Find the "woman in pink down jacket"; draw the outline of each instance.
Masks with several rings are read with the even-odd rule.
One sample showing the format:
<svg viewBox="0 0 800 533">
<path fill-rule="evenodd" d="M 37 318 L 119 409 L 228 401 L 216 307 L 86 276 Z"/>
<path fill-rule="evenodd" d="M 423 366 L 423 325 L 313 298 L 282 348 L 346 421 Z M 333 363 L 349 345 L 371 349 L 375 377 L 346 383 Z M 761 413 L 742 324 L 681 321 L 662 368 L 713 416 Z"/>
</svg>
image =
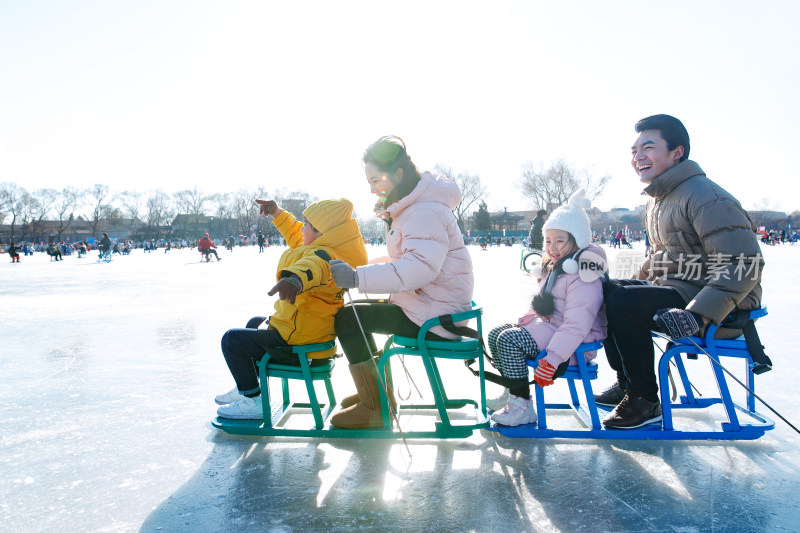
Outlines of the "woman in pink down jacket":
<svg viewBox="0 0 800 533">
<path fill-rule="evenodd" d="M 368 147 L 363 157 L 366 176 L 372 192 L 379 197 L 375 214 L 386 222 L 386 241 L 391 262 L 361 266 L 355 269 L 345 262 L 331 261 L 331 273 L 337 286 L 344 289 L 356 288 L 363 293 L 390 293 L 388 302 L 377 301 L 357 302 L 355 308 L 366 335 L 369 347 L 365 343 L 352 306 L 346 304 L 335 316 L 335 330 L 348 361 L 357 392 L 342 402 L 343 409 L 331 417 L 332 425 L 343 428 L 363 428 L 380 426 L 382 419 L 377 372 L 370 358 L 377 352 L 372 333 L 417 337 L 422 323 L 437 316 L 470 310 L 474 285 L 471 259 L 452 211 L 461 201 L 461 192 L 454 182 L 427 172 L 420 173 L 408 156 L 405 145 L 399 137 L 383 137 Z M 437 326 L 427 336 L 432 339 L 453 338 L 452 334 Z"/>
<path fill-rule="evenodd" d="M 548 353 L 540 360 L 534 375 L 536 383 L 543 387 L 553 384 L 553 380 L 564 373 L 571 361 L 577 365 L 574 352 L 580 344 L 605 339 L 607 322 L 604 309 L 601 277 L 606 267 L 606 257 L 603 249 L 591 243 L 591 232 L 588 217 L 584 211 L 590 204 L 580 189 L 570 199 L 568 204 L 554 211 L 543 226 L 545 248 L 540 277 L 540 291 L 533 299 L 531 308 L 515 325 L 507 324 L 495 328 L 488 334 L 488 346 L 494 357 L 494 365 L 512 384 L 499 398 L 486 402 L 493 411 L 492 420 L 503 425 L 514 426 L 536 422 L 538 418 L 530 394 L 526 359 L 535 359 L 545 347 Z M 594 359 L 596 352 L 586 352 L 586 361 Z"/>
</svg>

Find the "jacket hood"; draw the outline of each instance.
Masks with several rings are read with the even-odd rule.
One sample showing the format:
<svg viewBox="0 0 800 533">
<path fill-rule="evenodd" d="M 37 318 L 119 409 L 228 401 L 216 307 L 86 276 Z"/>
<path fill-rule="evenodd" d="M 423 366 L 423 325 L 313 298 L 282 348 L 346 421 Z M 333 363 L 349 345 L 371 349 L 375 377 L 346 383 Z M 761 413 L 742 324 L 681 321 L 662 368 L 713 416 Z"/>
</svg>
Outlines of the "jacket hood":
<svg viewBox="0 0 800 533">
<path fill-rule="evenodd" d="M 689 178 L 698 175 L 706 175 L 696 162 L 689 160 L 685 160 L 675 165 L 656 178 L 643 190 L 643 194 L 646 194 L 654 198 L 661 198 L 667 195 L 676 187 Z"/>
<path fill-rule="evenodd" d="M 362 237 L 356 220 L 351 218 L 345 222 L 333 228 L 319 237 L 309 246 L 314 247 L 324 247 L 332 250 L 336 259 L 340 259 L 353 266 L 357 266 L 366 264 L 368 260 Z"/>
<path fill-rule="evenodd" d="M 412 192 L 403 198 L 392 204 L 386 209 L 386 213 L 393 218 L 397 216 L 410 205 L 421 202 L 432 202 L 441 203 L 451 210 L 455 208 L 461 202 L 462 196 L 458 185 L 454 182 L 446 178 L 425 171 L 421 174 L 419 182 Z"/>
</svg>

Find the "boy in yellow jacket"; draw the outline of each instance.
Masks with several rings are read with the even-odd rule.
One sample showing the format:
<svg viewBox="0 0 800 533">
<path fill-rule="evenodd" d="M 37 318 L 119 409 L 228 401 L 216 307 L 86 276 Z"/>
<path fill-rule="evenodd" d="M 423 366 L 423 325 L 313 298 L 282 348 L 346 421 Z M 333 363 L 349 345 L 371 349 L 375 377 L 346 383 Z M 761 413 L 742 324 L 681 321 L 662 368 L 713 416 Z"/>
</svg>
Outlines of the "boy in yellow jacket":
<svg viewBox="0 0 800 533">
<path fill-rule="evenodd" d="M 268 350 L 273 361 L 281 364 L 300 365 L 297 356 L 286 350 L 286 346 L 325 342 L 335 339 L 334 316 L 343 304 L 343 290 L 336 287 L 331 277 L 329 263 L 330 259 L 340 259 L 354 266 L 367 264 L 367 253 L 356 221 L 352 216 L 353 205 L 349 200 L 341 198 L 316 202 L 304 210 L 305 223 L 299 221 L 289 212 L 282 209 L 272 200 L 257 200 L 262 215 L 273 217 L 273 223 L 290 247 L 279 260 L 276 276 L 276 284 L 267 294 L 279 294 L 274 313 L 270 318 L 256 317 L 249 320 L 245 328 L 230 329 L 223 335 L 221 343 L 223 355 L 236 383 L 232 390 L 215 398 L 219 416 L 236 419 L 263 419 L 257 363 Z M 323 363 L 336 352 L 332 350 L 308 354 L 312 365 Z"/>
</svg>

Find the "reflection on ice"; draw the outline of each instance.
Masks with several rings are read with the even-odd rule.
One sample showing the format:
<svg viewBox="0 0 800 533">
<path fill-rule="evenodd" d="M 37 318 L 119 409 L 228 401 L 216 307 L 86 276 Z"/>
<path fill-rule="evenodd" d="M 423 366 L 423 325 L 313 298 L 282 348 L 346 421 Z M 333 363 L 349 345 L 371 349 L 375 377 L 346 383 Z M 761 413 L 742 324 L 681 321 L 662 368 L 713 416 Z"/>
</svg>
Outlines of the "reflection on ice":
<svg viewBox="0 0 800 533">
<path fill-rule="evenodd" d="M 324 507 L 324 503 L 330 491 L 338 481 L 347 468 L 353 454 L 351 451 L 338 449 L 326 443 L 320 443 L 317 449 L 324 453 L 324 458 L 323 463 L 326 467 L 319 470 L 317 475 L 320 481 L 319 489 L 317 493 L 316 502 L 317 507 Z"/>
<path fill-rule="evenodd" d="M 480 450 L 455 450 L 453 454 L 452 467 L 453 470 L 479 469 L 482 455 Z"/>
<path fill-rule="evenodd" d="M 689 500 L 693 498 L 673 468 L 662 458 L 656 455 L 644 452 L 632 450 L 627 450 L 614 447 L 618 453 L 626 454 L 641 467 L 642 471 L 647 473 L 654 483 L 659 483 L 664 485 L 671 489 L 678 495 Z"/>
<path fill-rule="evenodd" d="M 392 471 L 387 471 L 385 476 L 382 497 L 384 501 L 393 501 L 401 499 L 401 490 L 405 482 L 403 478 L 402 478 Z"/>
<path fill-rule="evenodd" d="M 392 469 L 401 472 L 430 472 L 434 470 L 436 466 L 438 449 L 434 446 L 426 444 L 416 444 L 412 442 L 408 442 L 411 455 L 411 458 L 404 445 L 400 443 L 391 447 L 389 458 L 389 463 Z"/>
</svg>

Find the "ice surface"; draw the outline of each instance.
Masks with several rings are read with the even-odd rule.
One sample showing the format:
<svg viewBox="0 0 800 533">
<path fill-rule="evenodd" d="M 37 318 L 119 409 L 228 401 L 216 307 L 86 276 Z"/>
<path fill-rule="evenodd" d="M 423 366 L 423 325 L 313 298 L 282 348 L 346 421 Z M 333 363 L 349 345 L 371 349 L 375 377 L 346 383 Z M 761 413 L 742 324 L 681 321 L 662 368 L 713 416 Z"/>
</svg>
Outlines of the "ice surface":
<svg viewBox="0 0 800 533">
<path fill-rule="evenodd" d="M 145 254 L 140 250 L 107 264 L 95 262 L 96 254 L 52 263 L 43 253 L 13 265 L 0 255 L 0 410 L 4 419 L 0 431 L 0 530 L 7 531 L 491 531 L 800 531 L 800 436 L 778 420 L 776 429 L 754 442 L 667 442 L 511 439 L 484 431 L 461 441 L 411 441 L 412 461 L 400 441 L 237 437 L 220 432 L 208 424 L 215 414 L 214 395 L 228 390 L 233 384 L 219 350 L 219 338 L 229 327 L 241 327 L 251 316 L 270 313 L 274 299 L 268 296 L 280 247 L 259 255 L 254 247 L 221 253 L 223 261 L 201 264 L 196 251 Z M 758 378 L 758 393 L 797 425 L 799 372 L 795 360 L 800 247 L 765 247 L 764 300 L 771 313 L 758 326 L 776 370 Z M 484 330 L 515 319 L 527 309 L 534 282 L 518 270 L 520 247 L 472 249 L 476 275 L 476 301 L 486 309 Z M 334 384 L 339 399 L 353 390 L 344 363 L 336 368 Z M 455 365 L 444 378 L 449 386 L 474 385 L 474 378 Z M 688 365 L 698 388 L 710 390 L 705 362 Z M 614 380 L 601 354 L 600 388 Z"/>
</svg>

